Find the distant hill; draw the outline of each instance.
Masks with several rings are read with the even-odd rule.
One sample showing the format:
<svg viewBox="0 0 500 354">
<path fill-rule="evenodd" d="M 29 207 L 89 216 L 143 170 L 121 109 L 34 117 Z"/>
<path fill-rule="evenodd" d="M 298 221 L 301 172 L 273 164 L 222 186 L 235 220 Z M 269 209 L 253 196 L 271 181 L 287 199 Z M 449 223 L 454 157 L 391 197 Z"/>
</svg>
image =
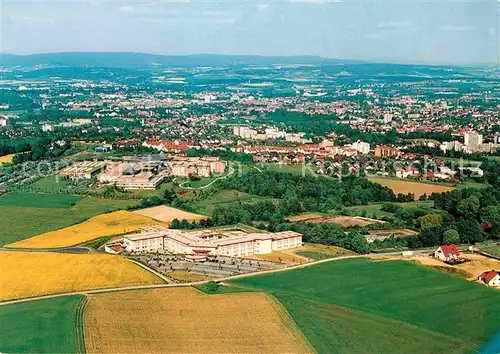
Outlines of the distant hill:
<svg viewBox="0 0 500 354">
<path fill-rule="evenodd" d="M 180 67 L 209 66 L 252 65 L 269 65 L 276 64 L 289 65 L 293 64 L 312 65 L 351 64 L 364 63 L 363 61 L 330 59 L 316 56 L 268 56 L 246 55 L 228 55 L 208 54 L 186 55 L 164 55 L 128 52 L 66 52 L 64 53 L 56 53 L 21 55 L 17 55 L 5 53 L 2 54 L 1 66 L 6 68 L 15 66 L 30 67 L 38 65 L 61 66 L 102 67 L 137 69 L 158 66 L 176 66 Z"/>
</svg>

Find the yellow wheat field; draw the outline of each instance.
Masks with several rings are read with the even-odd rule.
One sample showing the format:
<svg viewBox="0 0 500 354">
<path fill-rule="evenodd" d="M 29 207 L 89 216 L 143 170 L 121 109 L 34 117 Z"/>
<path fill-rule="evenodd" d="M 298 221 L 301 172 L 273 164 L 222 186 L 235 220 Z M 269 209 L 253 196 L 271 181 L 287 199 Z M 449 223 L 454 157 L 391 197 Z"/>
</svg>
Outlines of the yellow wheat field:
<svg viewBox="0 0 500 354">
<path fill-rule="evenodd" d="M 139 230 L 143 226 L 158 224 L 158 222 L 147 217 L 132 212 L 122 211 L 116 211 L 111 213 L 95 216 L 84 222 L 58 230 L 45 233 L 20 241 L 7 245 L 7 247 L 16 248 L 54 248 L 71 246 L 101 237 L 127 233 Z"/>
<path fill-rule="evenodd" d="M 192 288 L 173 288 L 167 289 L 142 290 L 90 295 L 85 314 L 84 331 L 86 349 L 88 353 L 230 353 L 302 353 L 313 352 L 307 341 L 283 308 L 271 297 L 262 293 L 249 293 L 210 295 L 203 294 Z"/>
<path fill-rule="evenodd" d="M 447 186 L 408 181 L 406 180 L 397 180 L 385 178 L 369 178 L 370 181 L 380 184 L 389 188 L 397 195 L 400 193 L 404 194 L 413 193 L 416 200 L 425 193 L 428 197 L 433 193 L 439 193 L 448 192 L 456 189 L 456 188 Z"/>
<path fill-rule="evenodd" d="M 188 212 L 168 206 L 162 205 L 161 206 L 157 206 L 138 210 L 133 212 L 135 213 L 155 219 L 161 221 L 166 222 L 170 222 L 177 218 L 179 220 L 185 219 L 190 221 L 195 220 L 200 220 L 206 218 L 205 216 Z"/>
<path fill-rule="evenodd" d="M 148 271 L 119 256 L 100 254 L 71 254 L 43 252 L 0 251 L 0 300 L 14 299 L 74 291 L 146 284 L 162 283 L 163 281 Z"/>
<path fill-rule="evenodd" d="M 11 163 L 15 154 L 12 154 L 8 155 L 0 156 L 0 166 L 3 163 Z"/>
</svg>

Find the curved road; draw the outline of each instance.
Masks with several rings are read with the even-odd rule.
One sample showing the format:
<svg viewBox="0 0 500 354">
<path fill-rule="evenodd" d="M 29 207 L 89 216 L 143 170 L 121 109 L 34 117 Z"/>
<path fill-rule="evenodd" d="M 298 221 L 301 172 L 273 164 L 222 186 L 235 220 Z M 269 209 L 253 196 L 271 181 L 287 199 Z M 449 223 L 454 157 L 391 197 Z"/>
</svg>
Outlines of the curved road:
<svg viewBox="0 0 500 354">
<path fill-rule="evenodd" d="M 187 187 L 183 186 L 187 183 L 192 182 L 190 181 L 186 181 L 179 184 L 179 187 L 184 189 L 195 190 L 201 190 L 207 188 L 217 181 L 221 179 L 227 178 L 227 177 L 231 175 L 236 171 L 232 168 L 231 167 L 229 171 L 226 175 L 216 178 L 205 186 L 197 187 Z"/>
</svg>

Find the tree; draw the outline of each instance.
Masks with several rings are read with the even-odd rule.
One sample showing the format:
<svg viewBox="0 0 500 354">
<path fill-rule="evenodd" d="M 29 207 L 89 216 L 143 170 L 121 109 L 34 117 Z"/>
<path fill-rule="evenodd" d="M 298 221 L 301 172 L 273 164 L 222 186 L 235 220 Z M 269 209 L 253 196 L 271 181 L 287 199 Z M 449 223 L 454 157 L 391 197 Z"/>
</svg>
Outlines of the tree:
<svg viewBox="0 0 500 354">
<path fill-rule="evenodd" d="M 166 189 L 163 193 L 163 198 L 165 203 L 167 204 L 171 204 L 176 197 L 176 195 L 173 191 L 172 189 Z"/>
<path fill-rule="evenodd" d="M 351 237 L 350 241 L 350 245 L 352 250 L 358 253 L 364 254 L 369 253 L 369 246 L 365 238 L 366 237 L 364 237 L 357 233 L 356 233 Z"/>
<path fill-rule="evenodd" d="M 443 219 L 442 215 L 437 213 L 432 213 L 434 214 L 428 214 L 423 216 L 418 219 L 420 224 L 420 227 L 422 230 L 432 228 L 440 227 L 443 223 Z"/>
<path fill-rule="evenodd" d="M 219 290 L 220 284 L 214 281 L 209 281 L 203 286 L 203 290 L 207 293 L 212 294 L 210 293 L 215 293 Z"/>
<path fill-rule="evenodd" d="M 445 231 L 443 235 L 443 243 L 447 245 L 460 243 L 460 237 L 459 232 L 453 229 L 449 229 Z"/>
<path fill-rule="evenodd" d="M 462 199 L 457 205 L 457 212 L 462 215 L 467 217 L 471 217 L 476 216 L 478 212 L 480 207 L 480 202 L 478 197 L 474 195 L 473 195 L 465 199 Z"/>
</svg>

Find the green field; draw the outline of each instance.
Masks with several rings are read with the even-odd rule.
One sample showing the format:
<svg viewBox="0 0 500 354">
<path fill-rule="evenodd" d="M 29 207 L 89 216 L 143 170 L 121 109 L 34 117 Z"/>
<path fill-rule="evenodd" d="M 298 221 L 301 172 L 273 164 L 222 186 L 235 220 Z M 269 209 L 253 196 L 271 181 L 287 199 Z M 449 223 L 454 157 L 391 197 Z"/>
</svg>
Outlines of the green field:
<svg viewBox="0 0 500 354">
<path fill-rule="evenodd" d="M 221 206 L 229 203 L 236 202 L 253 203 L 262 200 L 271 199 L 269 198 L 252 195 L 246 193 L 233 190 L 221 190 L 203 199 L 194 199 L 191 204 L 195 211 L 201 214 L 206 215 L 211 215 L 216 206 Z"/>
<path fill-rule="evenodd" d="M 376 203 L 374 204 L 364 205 L 348 207 L 346 209 L 350 211 L 354 215 L 360 215 L 364 211 L 368 217 L 373 216 L 377 218 L 381 218 L 385 216 L 392 216 L 392 213 L 381 210 L 382 203 Z M 428 208 L 432 208 L 434 203 L 434 202 L 430 200 L 428 201 L 419 201 L 400 203 L 393 203 L 404 208 L 410 208 L 419 207 Z"/>
<path fill-rule="evenodd" d="M 271 293 L 282 303 L 318 352 L 407 352 L 432 353 L 445 351 L 458 353 L 469 352 L 480 347 L 491 336 L 500 329 L 500 292 L 404 261 L 372 261 L 365 259 L 351 259 L 320 264 L 308 268 L 230 281 L 233 285 Z"/>
<path fill-rule="evenodd" d="M 269 163 L 265 164 L 265 166 L 268 170 L 276 172 L 281 172 L 286 173 L 284 172 L 295 174 L 302 175 L 306 174 L 309 175 L 315 175 L 315 171 L 318 169 L 317 166 L 311 165 L 306 165 L 300 164 L 296 165 L 292 165 L 276 164 Z"/>
<path fill-rule="evenodd" d="M 480 250 L 483 252 L 490 254 L 494 256 L 500 257 L 500 246 L 492 246 L 488 247 L 482 248 Z"/>
<path fill-rule="evenodd" d="M 125 209 L 130 205 L 134 204 L 134 200 L 116 200 L 97 198 L 83 198 L 74 205 L 68 208 L 31 207 L 19 206 L 6 206 L 0 205 L 0 238 L 0 246 L 17 241 L 42 233 L 58 229 L 82 222 L 93 216 L 120 209 Z"/>
<path fill-rule="evenodd" d="M 15 191 L 0 196 L 0 206 L 5 206 L 43 208 L 68 208 L 83 198 L 79 196 L 56 194 L 38 194 L 25 192 Z"/>
<path fill-rule="evenodd" d="M 54 175 L 49 175 L 51 176 L 46 176 L 32 183 L 22 187 L 23 190 L 36 192 L 43 193 L 64 194 L 68 192 L 68 188 L 70 181 L 64 178 Z"/>
<path fill-rule="evenodd" d="M 67 296 L 65 297 L 0 306 L 0 353 L 35 353 L 77 353 L 77 338 L 76 334 L 80 329 L 76 328 L 75 321 L 78 304 L 82 301 L 83 296 Z"/>
</svg>

